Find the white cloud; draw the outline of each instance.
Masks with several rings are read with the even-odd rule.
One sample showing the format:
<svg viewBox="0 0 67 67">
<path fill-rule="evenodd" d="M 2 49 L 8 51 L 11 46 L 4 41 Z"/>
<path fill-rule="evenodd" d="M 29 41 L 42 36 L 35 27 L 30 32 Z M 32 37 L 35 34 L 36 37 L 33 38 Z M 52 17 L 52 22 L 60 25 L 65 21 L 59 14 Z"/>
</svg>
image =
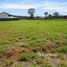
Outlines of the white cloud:
<svg viewBox="0 0 67 67">
<path fill-rule="evenodd" d="M 39 5 L 29 4 L 2 4 L 1 3 L 0 8 L 5 8 L 10 9 L 8 8 L 12 9 L 10 8 L 15 9 L 24 9 L 33 8 L 37 8 L 38 6 Z"/>
<path fill-rule="evenodd" d="M 52 2 L 48 1 L 44 1 L 42 2 L 38 3 L 40 4 L 36 3 L 31 4 L 33 3 L 20 3 L 12 4 L 14 3 L 10 4 L 12 3 L 8 4 L 10 3 L 4 4 L 0 4 L 0 8 L 12 9 L 10 8 L 15 9 L 23 9 L 34 8 L 38 9 L 36 8 L 40 8 L 44 10 L 54 11 L 52 10 L 56 11 L 54 10 L 58 11 L 62 11 L 67 12 L 67 2 L 62 2 L 64 3 L 58 2 Z"/>
<path fill-rule="evenodd" d="M 58 11 L 62 11 L 67 12 L 67 2 L 59 3 L 61 2 L 50 2 L 48 1 L 43 3 L 45 4 L 41 7 L 45 10 L 51 10 L 54 11 L 52 10 L 56 11 L 54 10 Z"/>
</svg>

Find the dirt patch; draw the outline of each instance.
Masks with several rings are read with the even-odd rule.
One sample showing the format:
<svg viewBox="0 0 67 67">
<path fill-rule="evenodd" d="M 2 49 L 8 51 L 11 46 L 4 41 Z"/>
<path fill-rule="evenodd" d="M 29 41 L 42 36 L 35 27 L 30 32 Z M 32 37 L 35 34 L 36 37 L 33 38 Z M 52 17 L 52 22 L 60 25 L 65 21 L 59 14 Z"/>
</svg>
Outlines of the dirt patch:
<svg viewBox="0 0 67 67">
<path fill-rule="evenodd" d="M 24 52 L 28 52 L 26 53 L 31 52 L 31 49 L 30 48 L 18 47 L 16 48 L 14 48 L 9 54 L 8 52 L 8 57 L 12 58 L 10 59 L 18 60 L 21 53 Z"/>
</svg>

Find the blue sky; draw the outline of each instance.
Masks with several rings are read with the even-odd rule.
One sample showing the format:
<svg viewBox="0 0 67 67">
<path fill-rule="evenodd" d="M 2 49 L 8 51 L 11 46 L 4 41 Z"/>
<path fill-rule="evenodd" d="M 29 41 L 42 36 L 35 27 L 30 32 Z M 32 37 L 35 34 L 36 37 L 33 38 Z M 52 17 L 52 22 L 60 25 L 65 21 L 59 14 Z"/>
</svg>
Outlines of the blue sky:
<svg viewBox="0 0 67 67">
<path fill-rule="evenodd" d="M 11 14 L 18 15 L 24 15 L 22 16 L 27 15 L 28 15 L 27 9 L 31 8 L 35 8 L 35 16 L 44 16 L 44 12 L 46 12 L 46 11 L 50 13 L 48 14 L 51 14 L 56 11 L 60 13 L 60 14 L 64 14 L 65 15 L 66 14 L 67 16 L 67 0 L 0 0 L 0 12 L 7 12 Z"/>
</svg>

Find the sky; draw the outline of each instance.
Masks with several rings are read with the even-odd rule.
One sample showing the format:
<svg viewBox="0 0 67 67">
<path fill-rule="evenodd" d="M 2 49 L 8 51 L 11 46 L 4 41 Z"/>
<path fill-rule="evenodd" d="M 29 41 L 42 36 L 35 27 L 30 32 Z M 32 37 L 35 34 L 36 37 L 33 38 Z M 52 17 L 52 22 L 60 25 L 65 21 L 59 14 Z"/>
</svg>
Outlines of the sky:
<svg viewBox="0 0 67 67">
<path fill-rule="evenodd" d="M 35 16 L 44 16 L 44 12 L 48 12 L 49 14 L 53 14 L 54 12 L 58 12 L 63 15 L 67 15 L 67 0 L 0 0 L 0 12 L 7 12 L 11 14 L 15 15 L 28 16 L 28 9 L 30 8 L 34 8 L 35 10 Z"/>
</svg>

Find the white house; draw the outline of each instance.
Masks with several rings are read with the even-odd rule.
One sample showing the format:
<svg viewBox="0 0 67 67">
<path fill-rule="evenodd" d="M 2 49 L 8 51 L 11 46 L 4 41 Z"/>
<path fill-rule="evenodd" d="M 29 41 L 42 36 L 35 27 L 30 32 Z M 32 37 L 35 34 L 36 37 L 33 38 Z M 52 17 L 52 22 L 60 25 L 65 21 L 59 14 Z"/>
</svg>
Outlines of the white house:
<svg viewBox="0 0 67 67">
<path fill-rule="evenodd" d="M 7 18 L 17 18 L 5 12 L 1 12 L 3 13 L 0 13 L 0 19 Z"/>
</svg>

